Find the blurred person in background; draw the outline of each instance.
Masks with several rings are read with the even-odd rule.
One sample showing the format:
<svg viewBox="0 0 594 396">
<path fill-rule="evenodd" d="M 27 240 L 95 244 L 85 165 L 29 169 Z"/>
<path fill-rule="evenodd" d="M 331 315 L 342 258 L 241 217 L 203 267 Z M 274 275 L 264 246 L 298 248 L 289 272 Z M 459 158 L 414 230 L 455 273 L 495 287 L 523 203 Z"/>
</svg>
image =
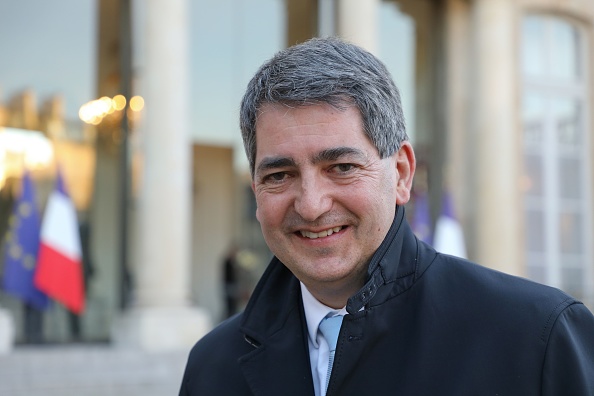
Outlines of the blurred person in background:
<svg viewBox="0 0 594 396">
<path fill-rule="evenodd" d="M 257 216 L 267 243 L 274 256 L 243 313 L 224 322 L 196 343 L 190 354 L 179 393 L 183 396 L 212 395 L 453 395 L 488 394 L 511 395 L 594 395 L 594 317 L 583 304 L 562 291 L 482 267 L 460 258 L 441 254 L 412 234 L 404 213 L 416 167 L 414 152 L 406 133 L 399 93 L 384 65 L 370 53 L 338 38 L 314 39 L 279 52 L 256 72 L 242 100 L 240 122 L 257 204 Z"/>
<path fill-rule="evenodd" d="M 239 281 L 239 269 L 237 259 L 238 248 L 232 244 L 223 260 L 223 283 L 225 306 L 225 318 L 233 316 L 238 310 L 240 294 Z"/>
</svg>

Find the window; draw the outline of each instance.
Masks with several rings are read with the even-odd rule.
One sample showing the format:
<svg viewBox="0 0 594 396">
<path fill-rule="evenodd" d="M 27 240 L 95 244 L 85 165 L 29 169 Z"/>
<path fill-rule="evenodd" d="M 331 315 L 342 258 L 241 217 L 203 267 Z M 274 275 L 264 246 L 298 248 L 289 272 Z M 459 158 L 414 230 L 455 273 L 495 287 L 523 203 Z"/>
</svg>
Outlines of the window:
<svg viewBox="0 0 594 396">
<path fill-rule="evenodd" d="M 529 15 L 524 18 L 522 24 L 522 47 L 521 60 L 523 84 L 522 111 L 524 172 L 523 176 L 526 262 L 528 276 L 536 281 L 558 287 L 586 302 L 592 303 L 592 253 L 591 208 L 589 138 L 588 134 L 587 87 L 585 38 L 578 26 L 562 18 L 543 15 Z"/>
</svg>

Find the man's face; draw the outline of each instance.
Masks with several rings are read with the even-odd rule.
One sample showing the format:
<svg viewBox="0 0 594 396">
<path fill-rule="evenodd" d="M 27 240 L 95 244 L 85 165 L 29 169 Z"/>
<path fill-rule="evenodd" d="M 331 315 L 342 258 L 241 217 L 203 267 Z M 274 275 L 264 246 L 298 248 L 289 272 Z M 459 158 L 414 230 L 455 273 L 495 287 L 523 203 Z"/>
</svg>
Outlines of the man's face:
<svg viewBox="0 0 594 396">
<path fill-rule="evenodd" d="M 412 174 L 403 175 L 403 163 L 411 161 L 414 173 L 414 156 L 409 144 L 405 143 L 399 152 L 388 158 L 381 160 L 376 149 L 364 133 L 361 115 L 354 105 L 342 111 L 325 104 L 303 106 L 292 108 L 283 105 L 269 104 L 264 106 L 257 122 L 257 150 L 253 186 L 257 203 L 257 214 L 266 242 L 272 251 L 318 299 L 330 306 L 334 296 L 351 296 L 362 286 L 365 279 L 369 260 L 384 238 L 393 220 L 396 204 L 404 204 L 408 199 Z"/>
</svg>

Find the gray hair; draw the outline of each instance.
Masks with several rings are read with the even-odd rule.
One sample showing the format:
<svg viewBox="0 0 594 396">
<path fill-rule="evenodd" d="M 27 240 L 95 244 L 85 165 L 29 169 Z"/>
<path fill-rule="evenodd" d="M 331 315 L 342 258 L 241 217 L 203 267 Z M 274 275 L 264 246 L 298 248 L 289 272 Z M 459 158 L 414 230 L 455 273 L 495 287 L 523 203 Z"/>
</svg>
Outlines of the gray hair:
<svg viewBox="0 0 594 396">
<path fill-rule="evenodd" d="M 399 92 L 384 64 L 372 54 L 357 46 L 337 38 L 315 38 L 280 51 L 259 69 L 249 83 L 241 103 L 240 114 L 240 125 L 244 146 L 250 166 L 251 175 L 254 176 L 256 152 L 256 123 L 259 112 L 264 104 L 273 103 L 295 106 L 303 106 L 322 103 L 326 103 L 342 110 L 353 103 L 361 113 L 365 133 L 377 149 L 381 158 L 389 157 L 399 150 L 401 142 L 408 139 L 405 128 L 405 124 Z"/>
</svg>

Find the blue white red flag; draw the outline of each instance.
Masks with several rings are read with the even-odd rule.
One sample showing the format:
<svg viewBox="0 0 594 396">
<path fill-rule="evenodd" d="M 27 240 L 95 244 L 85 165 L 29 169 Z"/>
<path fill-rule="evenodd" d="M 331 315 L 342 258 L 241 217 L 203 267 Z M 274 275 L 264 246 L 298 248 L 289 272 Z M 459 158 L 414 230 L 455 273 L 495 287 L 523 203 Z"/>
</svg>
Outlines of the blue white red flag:
<svg viewBox="0 0 594 396">
<path fill-rule="evenodd" d="M 431 244 L 432 237 L 431 232 L 431 219 L 428 198 L 426 192 L 415 192 L 414 199 L 414 209 L 412 221 L 412 230 L 419 239 L 427 243 Z"/>
<path fill-rule="evenodd" d="M 464 258 L 467 256 L 462 226 L 457 219 L 454 213 L 452 198 L 449 193 L 444 193 L 442 200 L 442 210 L 440 215 L 436 222 L 433 247 L 439 252 Z"/>
<path fill-rule="evenodd" d="M 81 241 L 75 207 L 66 190 L 61 173 L 58 171 L 56 186 L 48 200 L 41 228 L 40 245 L 38 263 L 35 279 L 36 286 L 54 299 L 62 303 L 73 313 L 79 314 L 84 310 L 85 300 L 85 293 L 83 280 L 82 257 Z"/>
<path fill-rule="evenodd" d="M 40 234 L 40 217 L 35 200 L 35 187 L 29 173 L 25 171 L 22 180 L 22 189 L 21 194 L 15 204 L 10 220 L 10 227 L 6 237 L 3 278 L 3 287 L 6 292 L 41 310 L 47 308 L 49 301 L 48 297 L 34 285 L 34 280 L 37 264 Z"/>
</svg>

